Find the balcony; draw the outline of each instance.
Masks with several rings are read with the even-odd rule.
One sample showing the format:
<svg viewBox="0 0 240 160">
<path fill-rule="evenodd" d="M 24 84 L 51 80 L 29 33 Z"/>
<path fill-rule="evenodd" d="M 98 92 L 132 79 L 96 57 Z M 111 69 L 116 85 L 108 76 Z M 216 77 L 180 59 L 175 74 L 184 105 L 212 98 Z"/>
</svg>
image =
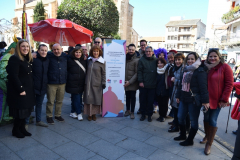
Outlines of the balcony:
<svg viewBox="0 0 240 160">
<path fill-rule="evenodd" d="M 234 9 L 232 9 L 228 12 L 224 14 L 223 14 L 222 18 L 222 22 L 226 24 L 240 18 L 240 7 L 239 6 L 235 6 L 237 7 L 234 7 Z"/>
</svg>

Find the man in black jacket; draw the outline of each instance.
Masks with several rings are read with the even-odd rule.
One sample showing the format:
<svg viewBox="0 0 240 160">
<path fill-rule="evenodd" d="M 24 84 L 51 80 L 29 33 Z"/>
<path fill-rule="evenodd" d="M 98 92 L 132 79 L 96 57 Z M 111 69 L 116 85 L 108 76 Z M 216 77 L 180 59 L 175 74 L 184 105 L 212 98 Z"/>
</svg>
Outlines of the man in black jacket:
<svg viewBox="0 0 240 160">
<path fill-rule="evenodd" d="M 46 108 L 47 122 L 50 124 L 54 124 L 53 118 L 53 109 L 55 100 L 56 100 L 55 115 L 55 119 L 59 121 L 60 122 L 64 122 L 64 120 L 61 116 L 61 112 L 63 97 L 64 99 L 65 88 L 67 77 L 67 60 L 68 56 L 64 53 L 61 51 L 63 51 L 60 45 L 58 44 L 54 44 L 52 48 L 53 52 L 48 52 L 48 57 L 50 61 L 49 65 L 48 74 L 47 96 L 47 100 L 48 99 Z"/>
<path fill-rule="evenodd" d="M 149 47 L 146 47 L 145 53 L 138 63 L 138 73 L 137 71 L 138 76 L 138 80 L 140 88 L 139 87 L 140 92 L 140 96 L 141 110 L 142 117 L 141 115 L 140 121 L 144 121 L 146 117 L 147 114 L 148 116 L 148 121 L 150 122 L 152 121 L 153 107 L 154 100 L 155 94 L 155 90 L 157 83 L 157 59 L 154 55 L 152 48 L 153 47 L 147 46 Z"/>
<path fill-rule="evenodd" d="M 35 109 L 36 113 L 36 125 L 39 126 L 48 127 L 48 125 L 41 121 L 41 117 L 42 105 L 45 95 L 47 91 L 48 76 L 47 76 L 49 64 L 49 60 L 47 57 L 47 53 L 48 49 L 46 45 L 42 44 L 40 44 L 37 53 L 37 58 L 34 59 L 33 64 L 33 70 L 34 88 L 36 100 L 36 105 Z"/>
</svg>

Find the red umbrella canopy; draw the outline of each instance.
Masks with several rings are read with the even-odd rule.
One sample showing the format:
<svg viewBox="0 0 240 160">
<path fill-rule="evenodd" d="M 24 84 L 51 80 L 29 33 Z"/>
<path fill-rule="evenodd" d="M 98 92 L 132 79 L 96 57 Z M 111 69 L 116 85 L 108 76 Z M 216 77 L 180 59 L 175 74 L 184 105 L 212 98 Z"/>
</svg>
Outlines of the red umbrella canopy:
<svg viewBox="0 0 240 160">
<path fill-rule="evenodd" d="M 92 42 L 91 36 L 92 37 L 93 36 L 93 32 L 87 29 L 68 20 L 62 19 L 46 19 L 32 24 L 28 24 L 34 40 L 37 41 L 44 42 L 49 44 L 53 42 L 57 42 L 63 46 L 74 46 L 77 44 L 83 44 Z"/>
</svg>

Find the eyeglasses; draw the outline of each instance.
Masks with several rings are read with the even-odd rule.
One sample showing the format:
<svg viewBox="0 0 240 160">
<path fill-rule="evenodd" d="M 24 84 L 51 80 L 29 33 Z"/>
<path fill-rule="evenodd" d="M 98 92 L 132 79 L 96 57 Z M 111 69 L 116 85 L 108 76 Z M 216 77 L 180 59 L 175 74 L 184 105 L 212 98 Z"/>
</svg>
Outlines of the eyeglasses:
<svg viewBox="0 0 240 160">
<path fill-rule="evenodd" d="M 145 45 L 139 45 L 142 47 L 147 46 Z"/>
<path fill-rule="evenodd" d="M 97 41 L 94 42 L 95 44 L 98 43 L 100 44 L 101 43 Z"/>
</svg>

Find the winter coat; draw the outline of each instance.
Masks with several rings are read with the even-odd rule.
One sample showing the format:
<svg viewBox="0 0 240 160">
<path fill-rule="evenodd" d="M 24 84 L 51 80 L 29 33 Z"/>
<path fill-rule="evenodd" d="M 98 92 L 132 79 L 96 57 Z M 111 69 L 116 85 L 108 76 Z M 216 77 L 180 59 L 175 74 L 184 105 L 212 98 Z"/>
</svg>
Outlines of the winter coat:
<svg viewBox="0 0 240 160">
<path fill-rule="evenodd" d="M 48 52 L 48 54 L 47 56 L 50 62 L 49 61 L 48 78 L 48 84 L 65 84 L 67 79 L 67 62 L 68 56 L 63 52 L 60 57 L 55 56 L 52 52 Z"/>
<path fill-rule="evenodd" d="M 93 62 L 92 59 L 92 57 L 89 57 L 88 61 L 87 70 L 88 70 L 85 81 L 85 87 L 84 96 L 83 100 L 85 104 L 88 104 L 101 105 L 102 99 L 102 94 L 103 90 L 102 85 L 105 85 L 106 87 L 106 72 L 104 59 L 101 56 L 97 61 Z"/>
<path fill-rule="evenodd" d="M 46 93 L 47 92 L 48 76 L 49 59 L 46 57 L 41 57 L 39 53 L 37 53 L 37 58 L 34 58 L 33 61 L 33 74 L 34 86 L 35 94 L 40 95 L 42 95 Z"/>
<path fill-rule="evenodd" d="M 176 100 L 176 95 L 178 86 L 182 83 L 181 74 L 183 74 L 183 66 L 181 66 L 178 70 L 174 72 L 174 78 L 175 78 L 173 90 L 171 99 L 170 101 L 170 105 L 173 107 L 178 108 Z"/>
<path fill-rule="evenodd" d="M 237 97 L 237 99 L 231 113 L 231 118 L 236 120 L 240 120 L 240 114 L 239 110 L 240 104 L 240 82 L 235 82 L 234 85 L 235 90 L 236 88 L 236 93 L 235 94 Z"/>
<path fill-rule="evenodd" d="M 33 80 L 32 67 L 32 63 L 29 63 L 25 58 L 24 61 L 20 60 L 17 56 L 13 55 L 14 56 L 11 56 L 8 62 L 7 70 L 8 76 L 7 75 L 8 80 L 7 87 L 7 102 L 9 106 L 15 109 L 31 109 L 35 104 L 35 97 Z M 20 93 L 24 92 L 25 90 L 26 94 L 27 95 L 20 95 Z"/>
<path fill-rule="evenodd" d="M 159 95 L 164 96 L 168 96 L 169 95 L 169 91 L 170 90 L 166 89 L 165 76 L 165 74 L 157 74 L 157 81 L 156 92 L 156 96 L 161 96 Z"/>
<path fill-rule="evenodd" d="M 126 61 L 125 76 L 125 81 L 129 81 L 130 85 L 126 87 L 125 86 L 125 91 L 134 91 L 138 90 L 139 86 L 137 79 L 137 69 L 138 65 L 139 57 L 138 58 L 136 52 L 133 57 L 129 60 Z"/>
<path fill-rule="evenodd" d="M 220 62 L 217 66 L 211 69 L 208 73 L 208 88 L 209 94 L 210 108 L 213 109 L 217 109 L 218 105 L 219 107 L 218 103 L 221 101 L 227 103 L 229 99 L 231 92 L 233 88 L 233 76 L 231 68 L 228 64 L 225 63 L 223 64 Z"/>
<path fill-rule="evenodd" d="M 140 58 L 144 56 L 142 55 L 145 55 L 145 51 L 142 51 L 140 48 L 138 52 L 140 57 Z"/>
<path fill-rule="evenodd" d="M 194 100 L 192 96 L 191 92 L 198 97 L 201 104 L 204 103 L 209 103 L 209 98 L 207 80 L 207 74 L 206 70 L 208 70 L 204 67 L 201 66 L 194 71 L 191 79 L 190 86 L 191 91 L 188 92 L 182 91 L 182 86 L 183 72 L 181 75 L 181 82 L 178 86 L 176 97 L 177 98 L 181 101 L 185 103 L 194 103 Z"/>
<path fill-rule="evenodd" d="M 157 84 L 157 58 L 153 56 L 151 57 L 146 57 L 146 55 L 145 55 L 139 60 L 138 65 L 138 73 L 137 71 L 138 77 L 138 82 L 144 84 L 144 88 L 155 88 Z"/>
<path fill-rule="evenodd" d="M 87 70 L 87 60 L 84 60 L 84 56 L 83 55 L 80 59 L 74 58 L 76 57 L 71 57 L 68 59 L 67 68 L 68 73 L 67 74 L 66 92 L 69 93 L 78 94 L 83 92 L 84 91 L 85 81 Z M 75 61 L 75 60 L 79 61 L 85 69 L 85 73 L 84 71 Z"/>
</svg>

